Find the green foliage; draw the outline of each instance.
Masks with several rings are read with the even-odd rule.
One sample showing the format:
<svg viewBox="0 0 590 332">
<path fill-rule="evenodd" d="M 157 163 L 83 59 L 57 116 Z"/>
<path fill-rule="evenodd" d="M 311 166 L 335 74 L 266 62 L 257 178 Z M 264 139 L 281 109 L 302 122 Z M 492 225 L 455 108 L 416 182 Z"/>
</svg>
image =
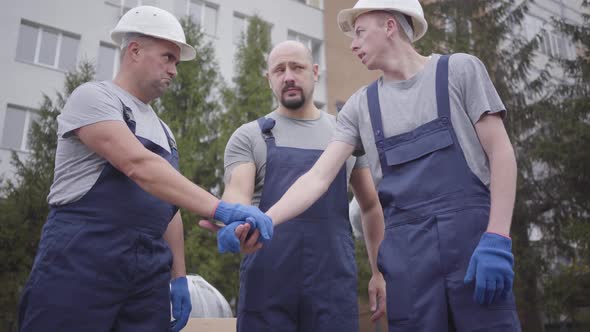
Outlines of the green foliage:
<svg viewBox="0 0 590 332">
<path fill-rule="evenodd" d="M 590 297 L 580 286 L 588 277 L 589 249 L 589 207 L 590 197 L 587 190 L 589 179 L 590 120 L 589 83 L 590 65 L 588 15 L 583 15 L 586 24 L 579 26 L 557 20 L 556 25 L 580 45 L 578 57 L 574 60 L 553 59 L 533 76 L 531 71 L 541 36 L 526 41 L 517 32 L 531 1 L 520 2 L 483 0 L 464 2 L 444 0 L 430 3 L 424 7 L 429 23 L 429 33 L 416 45 L 427 54 L 432 50 L 443 53 L 463 52 L 475 55 L 486 65 L 491 78 L 509 113 L 506 125 L 516 153 L 519 168 L 516 205 L 514 211 L 512 233 L 516 263 L 515 294 L 524 331 L 544 331 L 543 316 L 555 317 L 564 314 L 574 321 L 577 306 L 570 303 L 580 295 Z M 569 84 L 555 83 L 551 79 L 550 71 L 563 66 Z M 539 229 L 543 235 L 540 241 L 530 241 L 531 229 Z"/>
<path fill-rule="evenodd" d="M 222 148 L 218 142 L 219 122 L 221 106 L 216 97 L 223 88 L 223 83 L 215 57 L 215 51 L 211 43 L 206 41 L 204 33 L 193 23 L 189 20 L 183 20 L 182 23 L 188 43 L 194 46 L 198 50 L 195 60 L 182 62 L 177 67 L 177 75 L 168 91 L 153 105 L 161 118 L 170 128 L 176 139 L 180 157 L 180 169 L 182 174 L 207 190 L 219 190 L 222 160 Z"/>
<path fill-rule="evenodd" d="M 168 124 L 176 139 L 180 157 L 180 170 L 182 174 L 198 185 L 211 192 L 218 193 L 222 187 L 223 157 L 224 142 L 220 140 L 222 107 L 218 100 L 224 88 L 215 56 L 215 50 L 200 28 L 187 18 L 182 23 L 188 43 L 197 48 L 197 57 L 193 60 L 180 63 L 177 67 L 178 74 L 171 87 L 154 106 L 162 120 Z M 215 287 L 229 300 L 237 297 L 238 281 L 239 257 L 235 255 L 221 255 L 217 252 L 216 236 L 197 226 L 200 217 L 186 211 L 182 211 L 185 234 L 185 254 L 187 273 L 200 275 Z"/>
<path fill-rule="evenodd" d="M 45 95 L 38 111 L 39 117 L 38 121 L 32 123 L 28 138 L 30 152 L 26 154 L 18 154 L 13 151 L 11 163 L 15 171 L 13 178 L 4 182 L 1 188 L 3 198 L 0 202 L 0 259 L 2 266 L 0 278 L 0 322 L 4 322 L 9 326 L 13 326 L 16 318 L 17 305 L 21 290 L 28 277 L 37 248 L 42 227 L 47 216 L 48 208 L 46 200 L 53 178 L 54 163 L 57 140 L 57 116 L 62 110 L 69 95 L 77 86 L 92 79 L 94 75 L 94 67 L 89 63 L 82 63 L 77 70 L 66 75 L 63 93 L 58 93 L 55 102 Z"/>
<path fill-rule="evenodd" d="M 590 131 L 590 15 L 582 14 L 584 24 L 576 25 L 559 20 L 553 22 L 555 27 L 571 38 L 578 46 L 576 59 L 552 59 L 560 64 L 566 75 L 567 81 L 563 84 L 556 84 L 551 93 L 540 103 L 537 111 L 540 115 L 535 126 L 539 134 L 529 138 L 530 154 L 532 160 L 543 167 L 543 174 L 535 178 L 535 185 L 539 189 L 535 198 L 546 207 L 546 214 L 552 216 L 542 224 L 545 233 L 552 235 L 543 239 L 547 247 L 555 250 L 547 250 L 556 263 L 548 272 L 544 279 L 547 313 L 554 322 L 565 316 L 575 326 L 579 325 L 584 329 L 590 328 L 590 316 L 581 309 L 590 307 L 590 219 L 590 193 L 587 189 L 590 183 Z M 588 1 L 583 1 L 583 8 L 589 8 Z"/>
<path fill-rule="evenodd" d="M 528 41 L 515 33 L 528 9 L 529 1 L 524 1 L 515 6 L 514 1 L 479 0 L 464 2 L 449 0 L 433 2 L 424 6 L 426 16 L 430 18 L 429 32 L 424 39 L 418 42 L 418 48 L 445 53 L 463 52 L 475 55 L 485 64 L 491 79 L 509 113 L 506 125 L 517 156 L 519 175 L 516 206 L 514 212 L 512 232 L 516 265 L 515 294 L 524 331 L 543 331 L 540 294 L 537 288 L 539 277 L 539 267 L 543 261 L 541 253 L 529 239 L 529 231 L 531 224 L 539 217 L 530 208 L 530 193 L 536 191 L 528 179 L 533 167 L 525 145 L 521 140 L 523 132 L 531 131 L 535 124 L 536 114 L 526 101 L 528 96 L 538 94 L 544 87 L 548 75 L 541 75 L 532 82 L 530 72 L 539 38 Z"/>
<path fill-rule="evenodd" d="M 226 142 L 234 131 L 242 124 L 252 121 L 272 110 L 272 94 L 264 74 L 267 67 L 265 56 L 270 52 L 271 45 L 270 36 L 270 25 L 256 15 L 248 19 L 248 27 L 247 32 L 242 38 L 238 46 L 235 58 L 235 76 L 233 80 L 234 84 L 233 88 L 226 89 L 224 93 L 224 101 L 227 111 L 223 116 L 222 123 L 222 141 Z"/>
</svg>

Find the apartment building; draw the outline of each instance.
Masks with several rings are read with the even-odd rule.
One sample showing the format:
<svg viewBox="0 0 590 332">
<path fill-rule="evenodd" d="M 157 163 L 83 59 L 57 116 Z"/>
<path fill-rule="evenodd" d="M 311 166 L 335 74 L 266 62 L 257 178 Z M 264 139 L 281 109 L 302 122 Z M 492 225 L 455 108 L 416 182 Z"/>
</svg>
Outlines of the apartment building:
<svg viewBox="0 0 590 332">
<path fill-rule="evenodd" d="M 73 69 L 83 60 L 92 61 L 97 67 L 96 80 L 112 79 L 118 68 L 118 50 L 110 38 L 110 31 L 126 11 L 138 5 L 153 5 L 169 11 L 180 18 L 189 16 L 201 26 L 215 50 L 221 74 L 227 83 L 231 85 L 234 69 L 234 57 L 240 36 L 247 27 L 247 18 L 256 14 L 271 25 L 271 38 L 273 45 L 288 39 L 298 40 L 309 46 L 312 51 L 314 59 L 322 68 L 319 81 L 316 86 L 315 103 L 322 107 L 326 104 L 326 88 L 324 50 L 323 0 L 98 0 L 21 0 L 2 2 L 0 13 L 0 29 L 3 33 L 2 39 L 3 49 L 0 53 L 0 70 L 6 78 L 0 82 L 0 160 L 0 175 L 11 177 L 11 151 L 16 151 L 25 157 L 28 150 L 27 134 L 31 124 L 38 116 L 36 112 L 45 94 L 54 99 L 56 92 L 62 90 L 65 73 Z"/>
</svg>

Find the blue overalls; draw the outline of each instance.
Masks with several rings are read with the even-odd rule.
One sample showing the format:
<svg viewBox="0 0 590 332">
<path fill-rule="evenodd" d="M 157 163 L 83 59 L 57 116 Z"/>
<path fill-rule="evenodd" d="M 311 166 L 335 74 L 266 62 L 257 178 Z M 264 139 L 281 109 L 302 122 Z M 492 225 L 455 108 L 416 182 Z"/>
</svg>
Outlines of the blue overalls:
<svg viewBox="0 0 590 332">
<path fill-rule="evenodd" d="M 42 232 L 40 243 L 30 276 L 21 298 L 19 319 L 20 331 L 106 331 L 168 331 L 170 326 L 170 307 L 169 288 L 172 254 L 163 236 L 169 223 L 177 211 L 177 207 L 165 202 L 146 192 L 125 175 L 107 163 L 95 184 L 80 200 L 60 206 L 52 206 Z M 178 168 L 178 155 L 174 141 L 162 124 L 171 148 L 171 153 L 151 141 L 137 137 L 146 148 L 159 155 Z M 125 122 L 134 134 L 136 125 L 131 109 L 123 104 Z"/>
<path fill-rule="evenodd" d="M 390 332 L 405 331 L 409 332 L 482 331 L 520 331 L 519 322 L 516 314 L 513 293 L 504 300 L 489 306 L 477 304 L 473 299 L 474 284 L 465 285 L 463 281 L 470 258 L 487 226 L 490 208 L 490 191 L 470 169 L 466 161 L 451 122 L 448 86 L 448 56 L 442 56 L 437 64 L 436 79 L 437 118 L 409 132 L 384 138 L 377 82 L 372 83 L 367 90 L 370 117 L 383 174 L 383 178 L 378 187 L 379 198 L 384 210 L 385 224 L 385 237 L 379 249 L 378 265 L 387 283 L 387 310 Z"/>
<path fill-rule="evenodd" d="M 237 327 L 239 332 L 311 332 L 358 331 L 357 281 L 353 239 L 348 218 L 348 208 L 346 168 L 343 167 L 326 193 L 312 206 L 296 218 L 276 227 L 272 240 L 256 253 L 244 256 L 240 270 L 240 292 L 238 310 Z M 267 211 L 298 178 L 311 168 L 323 151 L 284 147 L 277 147 L 271 130 L 274 126 L 274 120 L 262 118 L 258 120 L 267 148 L 266 172 L 260 206 L 261 211 Z"/>
</svg>

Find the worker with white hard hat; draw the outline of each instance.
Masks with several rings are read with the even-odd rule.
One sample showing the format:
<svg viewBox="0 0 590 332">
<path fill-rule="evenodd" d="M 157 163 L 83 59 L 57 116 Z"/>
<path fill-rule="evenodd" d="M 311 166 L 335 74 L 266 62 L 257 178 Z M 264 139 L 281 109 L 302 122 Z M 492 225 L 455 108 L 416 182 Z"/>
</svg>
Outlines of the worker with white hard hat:
<svg viewBox="0 0 590 332">
<path fill-rule="evenodd" d="M 179 158 L 172 132 L 158 117 L 149 103 L 163 94 L 173 83 L 179 61 L 193 60 L 196 54 L 195 49 L 186 43 L 184 32 L 178 20 L 167 11 L 152 6 L 140 6 L 129 10 L 121 19 L 110 35 L 121 48 L 120 70 L 113 81 L 92 82 L 81 85 L 69 97 L 63 111 L 58 117 L 58 137 L 54 179 L 48 198 L 51 209 L 43 230 L 30 277 L 23 290 L 20 304 L 19 331 L 178 331 L 186 325 L 191 309 L 184 259 L 183 227 L 178 207 L 228 223 L 249 218 L 266 242 L 272 235 L 271 220 L 255 207 L 223 202 L 191 182 L 178 172 Z M 170 318 L 170 304 L 174 320 Z"/>
<path fill-rule="evenodd" d="M 473 56 L 465 54 L 421 56 L 411 44 L 426 34 L 427 25 L 420 3 L 416 0 L 359 0 L 353 8 L 342 10 L 338 16 L 338 25 L 345 34 L 353 38 L 351 50 L 368 69 L 384 71 L 381 78 L 352 95 L 339 113 L 334 138 L 313 168 L 302 176 L 267 213 L 276 225 L 292 218 L 305 210 L 325 192 L 348 156 L 355 152 L 367 156 L 385 216 L 385 236 L 379 251 L 378 263 L 387 285 L 387 312 L 390 331 L 520 331 L 512 289 L 514 270 L 509 233 L 515 197 L 516 165 L 514 153 L 503 123 L 506 110 L 481 61 Z"/>
</svg>

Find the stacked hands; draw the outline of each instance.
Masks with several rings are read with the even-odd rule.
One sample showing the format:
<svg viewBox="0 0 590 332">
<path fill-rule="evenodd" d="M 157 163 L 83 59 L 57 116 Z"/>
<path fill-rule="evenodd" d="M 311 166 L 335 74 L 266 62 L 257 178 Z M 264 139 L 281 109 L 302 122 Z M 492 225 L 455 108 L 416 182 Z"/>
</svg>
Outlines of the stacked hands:
<svg viewBox="0 0 590 332">
<path fill-rule="evenodd" d="M 505 299 L 512 289 L 514 274 L 513 269 L 514 259 L 511 250 L 511 239 L 502 235 L 486 232 L 482 236 L 478 245 L 472 255 L 464 280 L 464 284 L 475 282 L 474 301 L 483 305 L 488 305 L 499 302 Z M 218 249 L 220 253 L 240 253 L 240 241 L 245 244 L 241 251 L 254 251 L 260 248 L 264 242 L 269 241 L 273 234 L 273 224 L 271 218 L 255 207 L 238 204 L 232 204 L 221 201 L 215 211 L 214 218 L 224 223 L 226 227 L 218 227 L 217 237 L 218 243 Z M 252 237 L 247 238 L 252 233 Z"/>
<path fill-rule="evenodd" d="M 221 201 L 214 212 L 214 219 L 221 221 L 227 226 L 219 229 L 217 235 L 219 252 L 224 253 L 229 252 L 236 253 L 240 252 L 240 239 L 244 241 L 248 235 L 255 230 L 259 230 L 260 238 L 257 233 L 249 239 L 250 245 L 254 245 L 258 242 L 266 242 L 272 238 L 273 232 L 273 224 L 271 218 L 258 209 L 257 207 L 238 204 L 232 204 Z M 262 244 L 258 243 L 257 250 Z"/>
</svg>

